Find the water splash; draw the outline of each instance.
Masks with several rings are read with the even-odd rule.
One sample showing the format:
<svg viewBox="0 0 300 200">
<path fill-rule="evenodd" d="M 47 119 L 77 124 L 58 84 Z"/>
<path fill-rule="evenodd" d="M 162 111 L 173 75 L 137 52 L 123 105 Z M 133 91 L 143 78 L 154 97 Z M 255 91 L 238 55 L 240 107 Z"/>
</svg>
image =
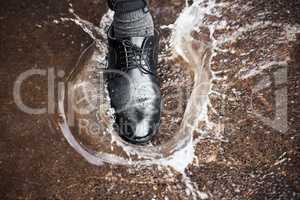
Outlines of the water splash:
<svg viewBox="0 0 300 200">
<path fill-rule="evenodd" d="M 70 91 L 65 91 L 65 88 L 61 88 L 61 90 L 58 108 L 59 112 L 59 121 L 58 125 L 63 134 L 71 146 L 90 163 L 94 165 L 102 165 L 106 163 L 130 166 L 131 165 L 137 166 L 141 165 L 145 166 L 156 165 L 170 167 L 183 174 L 183 181 L 186 185 L 187 189 L 194 199 L 201 194 L 203 196 L 204 194 L 195 189 L 195 186 L 185 174 L 185 170 L 189 164 L 193 162 L 194 158 L 194 146 L 192 134 L 188 120 L 189 111 L 186 111 L 186 116 L 183 122 L 182 128 L 174 137 L 171 142 L 158 146 L 151 146 L 143 147 L 133 146 L 124 142 L 118 136 L 114 131 L 112 127 L 113 123 L 113 111 L 110 107 L 105 111 L 108 119 L 106 132 L 108 132 L 111 140 L 111 147 L 114 144 L 119 147 L 126 153 L 128 158 L 123 157 L 117 154 L 111 153 L 107 153 L 99 151 L 95 152 L 79 143 L 73 135 L 69 125 L 69 121 L 67 111 L 65 108 L 66 99 Z M 99 27 L 95 26 L 91 23 L 82 19 L 71 10 L 70 10 L 74 17 L 75 18 L 61 18 L 60 21 L 63 22 L 71 21 L 80 26 L 95 42 L 96 49 L 91 46 L 85 50 L 78 63 L 79 66 L 83 59 L 88 59 L 85 55 L 88 52 L 92 52 L 89 58 L 88 62 L 93 63 L 95 68 L 79 72 L 83 74 L 96 70 L 100 71 L 104 69 L 106 63 L 105 59 L 107 51 L 106 36 L 105 30 L 112 20 L 113 12 L 110 11 L 103 16 Z M 77 76 L 78 82 L 73 82 L 73 86 L 71 83 L 71 92 L 75 93 L 74 90 L 85 85 L 82 81 L 85 77 L 76 75 L 80 69 L 75 69 L 68 78 L 68 82 L 72 82 Z M 181 16 L 177 25 L 183 23 Z M 131 159 L 132 156 L 137 156 L 139 159 Z M 189 105 L 187 110 L 191 109 L 191 105 Z M 105 103 L 109 102 L 108 98 Z"/>
<path fill-rule="evenodd" d="M 116 143 L 120 147 L 127 153 L 129 157 L 133 155 L 137 155 L 141 159 L 146 159 L 146 161 L 130 161 L 121 158 L 117 156 L 111 156 L 118 159 L 111 161 L 104 159 L 110 163 L 126 164 L 127 165 L 133 164 L 137 164 L 150 165 L 155 164 L 170 165 L 168 163 L 178 163 L 172 160 L 176 159 L 173 154 L 182 149 L 186 153 L 185 148 L 187 143 L 191 143 L 191 136 L 189 132 L 183 134 L 179 133 L 174 137 L 173 141 L 165 145 L 157 147 L 152 146 L 144 147 L 132 146 L 120 139 L 117 134 L 113 133 L 112 125 L 114 121 L 109 121 L 109 130 L 111 137 L 112 143 Z M 96 46 L 97 48 L 95 49 L 93 54 L 90 58 L 89 62 L 96 64 L 96 68 L 101 70 L 105 69 L 105 60 L 107 49 L 105 29 L 112 21 L 113 12 L 110 11 L 104 15 L 101 21 L 99 28 L 90 23 L 82 19 L 72 11 L 75 17 L 76 18 L 61 18 L 61 22 L 71 21 L 80 26 L 91 38 L 95 40 Z M 98 163 L 102 163 L 98 160 L 101 160 L 102 153 L 97 151 L 97 156 L 92 156 L 88 156 L 88 160 L 94 157 L 95 161 L 92 161 L 93 164 Z M 61 102 L 61 106 L 59 106 L 60 113 L 62 114 L 66 112 L 63 108 L 63 104 Z M 82 85 L 82 82 L 73 85 L 73 89 L 78 87 L 78 85 Z M 64 102 L 64 98 L 66 94 L 61 94 L 61 101 Z M 184 156 L 188 159 L 187 163 L 190 163 L 191 157 Z M 173 168 L 183 168 L 181 163 L 179 167 L 174 165 Z M 67 130 L 68 134 L 67 135 L 71 134 L 71 130 Z M 64 122 L 65 123 L 69 122 L 65 117 Z M 62 128 L 66 131 L 67 125 Z M 68 142 L 74 143 L 76 141 L 74 140 Z M 86 152 L 84 157 L 87 158 L 87 152 Z M 71 144 L 73 146 L 78 147 L 78 145 Z M 85 52 L 90 51 L 92 47 L 88 47 L 91 48 Z M 80 151 L 82 155 L 83 150 L 80 150 Z M 71 138 L 69 135 L 67 138 Z M 160 159 L 162 158 L 166 161 Z M 109 113 L 112 115 L 112 112 Z"/>
</svg>

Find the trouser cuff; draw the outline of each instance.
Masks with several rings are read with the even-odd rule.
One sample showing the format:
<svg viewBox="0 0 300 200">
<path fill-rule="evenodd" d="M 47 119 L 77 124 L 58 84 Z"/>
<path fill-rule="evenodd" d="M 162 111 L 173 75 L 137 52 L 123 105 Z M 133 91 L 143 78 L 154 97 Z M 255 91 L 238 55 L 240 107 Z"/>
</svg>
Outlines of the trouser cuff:
<svg viewBox="0 0 300 200">
<path fill-rule="evenodd" d="M 109 8 L 115 11 L 116 12 L 130 12 L 135 11 L 141 9 L 145 10 L 144 11 L 144 12 L 148 12 L 148 1 L 146 0 L 108 0 L 108 4 Z"/>
</svg>

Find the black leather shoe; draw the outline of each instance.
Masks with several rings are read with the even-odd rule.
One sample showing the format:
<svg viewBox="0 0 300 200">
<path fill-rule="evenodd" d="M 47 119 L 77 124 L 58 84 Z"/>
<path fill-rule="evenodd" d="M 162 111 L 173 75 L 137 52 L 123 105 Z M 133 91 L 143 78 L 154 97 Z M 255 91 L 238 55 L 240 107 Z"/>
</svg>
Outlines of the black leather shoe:
<svg viewBox="0 0 300 200">
<path fill-rule="evenodd" d="M 156 75 L 156 71 L 159 41 L 157 32 L 155 36 L 145 37 L 133 37 L 122 39 L 118 39 L 114 38 L 113 30 L 111 28 L 108 32 L 109 49 L 108 62 L 108 67 L 106 75 L 108 86 L 108 90 L 111 101 L 111 105 L 115 110 L 116 128 L 122 138 L 128 142 L 135 144 L 141 144 L 149 142 L 157 132 L 160 124 L 161 100 L 159 85 Z"/>
</svg>

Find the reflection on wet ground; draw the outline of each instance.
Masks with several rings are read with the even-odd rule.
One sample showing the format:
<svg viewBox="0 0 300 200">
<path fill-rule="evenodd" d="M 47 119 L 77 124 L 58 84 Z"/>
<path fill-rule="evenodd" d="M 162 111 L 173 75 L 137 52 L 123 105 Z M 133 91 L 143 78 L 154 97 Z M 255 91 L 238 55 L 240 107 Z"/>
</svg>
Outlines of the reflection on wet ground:
<svg viewBox="0 0 300 200">
<path fill-rule="evenodd" d="M 1 124 L 2 130 L 0 146 L 1 199 L 130 199 L 135 198 L 154 199 L 299 199 L 299 134 L 299 60 L 300 6 L 298 1 L 270 1 L 266 2 L 250 1 L 196 1 L 187 8 L 185 1 L 151 1 L 152 9 L 157 26 L 162 35 L 159 72 L 166 111 L 178 106 L 177 112 L 164 112 L 159 137 L 146 147 L 135 147 L 122 142 L 111 128 L 113 122 L 105 93 L 105 85 L 101 80 L 101 72 L 105 63 L 105 41 L 104 26 L 108 24 L 111 16 L 102 5 L 103 1 L 63 1 L 55 3 L 41 0 L 36 2 L 18 1 L 2 2 L 0 7 L 1 43 L 1 77 L 3 90 L 9 93 L 1 93 Z M 58 94 L 55 99 L 57 114 L 47 115 L 28 115 L 19 110 L 13 100 L 13 83 L 21 73 L 29 69 L 47 69 L 53 67 L 57 73 L 55 90 Z M 33 76 L 22 85 L 21 90 L 24 103 L 34 107 L 44 107 L 48 105 L 47 93 L 49 89 L 47 81 L 44 76 Z M 75 99 L 79 108 L 88 108 L 84 95 L 98 108 L 87 114 L 72 113 L 67 105 Z M 95 36 L 98 42 L 95 46 L 86 32 Z M 81 54 L 79 67 L 74 69 Z M 100 128 L 92 122 L 101 123 Z M 180 97 L 182 104 L 177 104 Z M 66 88 L 66 77 L 69 83 Z M 74 88 L 80 90 L 64 90 Z M 91 123 L 90 129 L 85 128 Z"/>
</svg>

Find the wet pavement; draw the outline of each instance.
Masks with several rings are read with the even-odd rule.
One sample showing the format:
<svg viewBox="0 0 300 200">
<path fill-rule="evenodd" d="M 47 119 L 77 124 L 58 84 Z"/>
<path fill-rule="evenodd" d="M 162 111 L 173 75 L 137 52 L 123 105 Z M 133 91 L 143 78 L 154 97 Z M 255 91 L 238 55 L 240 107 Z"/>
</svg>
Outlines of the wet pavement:
<svg viewBox="0 0 300 200">
<path fill-rule="evenodd" d="M 179 57 L 168 59 L 160 59 L 159 73 L 162 85 L 161 90 L 165 100 L 166 108 L 176 106 L 176 98 L 172 96 L 176 88 L 183 88 L 185 92 L 183 103 L 183 110 L 173 115 L 164 115 L 160 137 L 153 142 L 153 146 L 162 144 L 170 139 L 180 129 L 188 99 L 192 108 L 186 120 L 191 120 L 193 125 L 189 130 L 193 135 L 195 147 L 195 157 L 183 173 L 173 168 L 158 165 L 136 166 L 123 166 L 108 164 L 97 166 L 90 164 L 71 147 L 61 133 L 52 123 L 51 114 L 29 115 L 20 110 L 14 101 L 13 92 L 16 80 L 20 74 L 30 69 L 45 69 L 54 68 L 56 72 L 63 71 L 67 76 L 74 69 L 81 54 L 93 41 L 80 27 L 71 22 L 61 22 L 61 18 L 74 18 L 70 11 L 70 2 L 77 15 L 97 26 L 107 11 L 104 1 L 96 0 L 59 1 L 55 2 L 46 0 L 26 1 L 13 0 L 0 3 L 0 56 L 1 60 L 0 75 L 1 79 L 0 108 L 1 112 L 0 157 L 0 199 L 160 199 L 164 200 L 171 199 L 300 199 L 300 162 L 299 158 L 300 102 L 299 94 L 300 56 L 300 1 L 294 1 L 215 1 L 202 1 L 190 11 L 193 15 L 205 15 L 198 18 L 199 22 L 192 33 L 193 40 L 188 43 L 176 42 L 179 47 L 187 50 L 187 61 Z M 185 5 L 185 1 L 151 1 L 152 10 L 156 24 L 163 36 L 162 48 L 168 44 L 168 40 L 172 31 L 161 26 L 174 23 Z M 22 97 L 25 104 L 37 108 L 48 107 L 48 84 L 46 76 L 34 76 L 24 82 L 21 88 Z M 211 86 L 206 109 L 200 107 L 202 100 L 196 98 L 201 95 L 195 86 L 201 85 L 194 67 L 203 64 L 203 74 L 207 73 Z M 160 55 L 171 57 L 171 52 L 163 51 Z M 96 150 L 105 150 L 103 146 L 96 145 Z M 55 83 L 64 80 L 58 76 Z M 208 49 L 203 51 L 203 45 Z"/>
</svg>

